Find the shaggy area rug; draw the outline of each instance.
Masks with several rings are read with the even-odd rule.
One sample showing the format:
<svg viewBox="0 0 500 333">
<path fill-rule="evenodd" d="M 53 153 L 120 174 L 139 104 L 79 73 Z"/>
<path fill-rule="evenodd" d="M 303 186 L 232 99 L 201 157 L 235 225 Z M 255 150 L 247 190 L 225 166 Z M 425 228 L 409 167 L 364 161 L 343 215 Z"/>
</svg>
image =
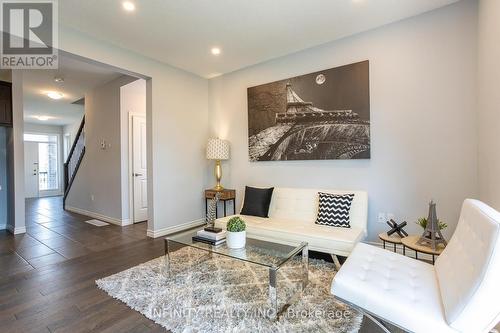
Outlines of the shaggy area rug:
<svg viewBox="0 0 500 333">
<path fill-rule="evenodd" d="M 166 278 L 163 256 L 111 276 L 96 281 L 97 286 L 109 294 L 158 324 L 175 333 L 184 332 L 358 332 L 362 321 L 362 315 L 334 299 L 329 292 L 332 279 L 335 274 L 334 265 L 317 259 L 310 260 L 309 271 L 309 283 L 302 295 L 285 310 L 276 322 L 268 318 L 271 308 L 268 299 L 268 270 L 264 267 L 217 255 L 208 258 L 206 252 L 187 247 L 171 253 L 171 276 Z M 278 302 L 281 306 L 300 289 L 300 262 L 298 258 L 292 260 L 278 271 Z M 253 253 L 250 255 L 267 255 L 262 253 Z M 247 254 L 253 250 L 246 248 Z"/>
</svg>

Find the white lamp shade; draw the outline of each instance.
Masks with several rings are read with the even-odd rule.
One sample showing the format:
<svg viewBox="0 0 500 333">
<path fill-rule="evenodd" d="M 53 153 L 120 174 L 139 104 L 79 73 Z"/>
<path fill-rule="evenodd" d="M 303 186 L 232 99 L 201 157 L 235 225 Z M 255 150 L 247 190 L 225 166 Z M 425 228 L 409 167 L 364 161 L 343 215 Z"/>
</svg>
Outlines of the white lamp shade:
<svg viewBox="0 0 500 333">
<path fill-rule="evenodd" d="M 206 152 L 206 158 L 210 160 L 228 160 L 230 157 L 230 148 L 228 140 L 224 140 L 216 138 L 217 139 L 209 139 Z"/>
</svg>

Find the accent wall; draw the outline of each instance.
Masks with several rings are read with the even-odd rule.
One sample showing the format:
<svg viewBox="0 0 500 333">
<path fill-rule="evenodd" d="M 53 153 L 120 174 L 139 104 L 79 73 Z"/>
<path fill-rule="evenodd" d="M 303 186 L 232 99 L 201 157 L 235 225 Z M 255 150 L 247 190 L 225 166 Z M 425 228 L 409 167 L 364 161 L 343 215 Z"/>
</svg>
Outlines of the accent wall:
<svg viewBox="0 0 500 333">
<path fill-rule="evenodd" d="M 386 224 L 377 222 L 378 213 L 393 213 L 398 221 L 407 220 L 409 233 L 422 233 L 421 229 L 414 222 L 419 217 L 427 215 L 428 203 L 431 199 L 436 200 L 438 217 L 448 223 L 449 227 L 444 233 L 448 239 L 455 228 L 463 199 L 478 196 L 476 87 L 477 65 L 477 1 L 462 1 L 453 5 L 399 22 L 220 76 L 209 81 L 209 104 L 210 134 L 231 141 L 231 160 L 223 162 L 223 186 L 237 189 L 237 207 L 241 207 L 244 185 L 272 186 L 329 189 L 366 190 L 369 195 L 369 240 L 375 241 L 378 233 L 388 230 Z M 279 161 L 251 163 L 248 156 L 247 88 L 291 77 L 365 60 L 370 60 L 371 149 L 371 160 L 287 161 Z"/>
<path fill-rule="evenodd" d="M 480 199 L 500 211 L 500 141 L 497 136 L 500 131 L 500 98 L 499 89 L 500 67 L 500 45 L 499 41 L 500 23 L 500 0 L 480 0 L 479 5 L 479 22 L 478 81 L 478 87 L 479 153 L 479 185 Z"/>
</svg>

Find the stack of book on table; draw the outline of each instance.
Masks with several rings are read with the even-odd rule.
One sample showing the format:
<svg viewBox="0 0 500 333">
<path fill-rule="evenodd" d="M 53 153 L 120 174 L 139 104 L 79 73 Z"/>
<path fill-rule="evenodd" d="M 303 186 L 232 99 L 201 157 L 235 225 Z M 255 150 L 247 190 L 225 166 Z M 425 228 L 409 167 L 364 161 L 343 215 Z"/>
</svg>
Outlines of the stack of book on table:
<svg viewBox="0 0 500 333">
<path fill-rule="evenodd" d="M 216 231 L 218 232 L 203 230 L 198 230 L 197 235 L 192 237 L 193 241 L 201 242 L 216 246 L 225 243 L 226 239 L 226 231 L 221 229 L 220 229 Z"/>
</svg>

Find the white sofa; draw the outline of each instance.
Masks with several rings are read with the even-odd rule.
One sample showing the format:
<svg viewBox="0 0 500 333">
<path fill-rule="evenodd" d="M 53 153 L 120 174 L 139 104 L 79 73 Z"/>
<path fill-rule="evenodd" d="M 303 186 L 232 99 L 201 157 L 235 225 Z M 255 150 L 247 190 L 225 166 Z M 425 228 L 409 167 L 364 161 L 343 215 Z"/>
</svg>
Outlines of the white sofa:
<svg viewBox="0 0 500 333">
<path fill-rule="evenodd" d="M 445 250 L 438 258 L 434 266 L 408 257 L 365 244 L 358 244 L 334 278 L 331 291 L 334 296 L 360 308 L 367 312 L 394 324 L 410 332 L 465 332 L 470 333 L 488 332 L 500 321 L 500 213 L 480 201 L 468 199 L 464 203 L 456 230 Z"/>
<path fill-rule="evenodd" d="M 315 189 L 274 188 L 269 210 L 269 218 L 263 218 L 251 216 L 241 215 L 247 225 L 247 237 L 256 239 L 272 241 L 282 244 L 295 244 L 301 242 L 308 242 L 309 249 L 334 255 L 348 256 L 355 245 L 367 236 L 367 215 L 368 197 L 366 192 L 360 191 L 346 191 Z M 337 194 L 355 194 L 350 211 L 350 228 L 333 227 L 315 224 L 318 211 L 319 201 L 318 192 Z M 216 219 L 216 226 L 225 229 L 227 221 L 233 216 Z"/>
</svg>

